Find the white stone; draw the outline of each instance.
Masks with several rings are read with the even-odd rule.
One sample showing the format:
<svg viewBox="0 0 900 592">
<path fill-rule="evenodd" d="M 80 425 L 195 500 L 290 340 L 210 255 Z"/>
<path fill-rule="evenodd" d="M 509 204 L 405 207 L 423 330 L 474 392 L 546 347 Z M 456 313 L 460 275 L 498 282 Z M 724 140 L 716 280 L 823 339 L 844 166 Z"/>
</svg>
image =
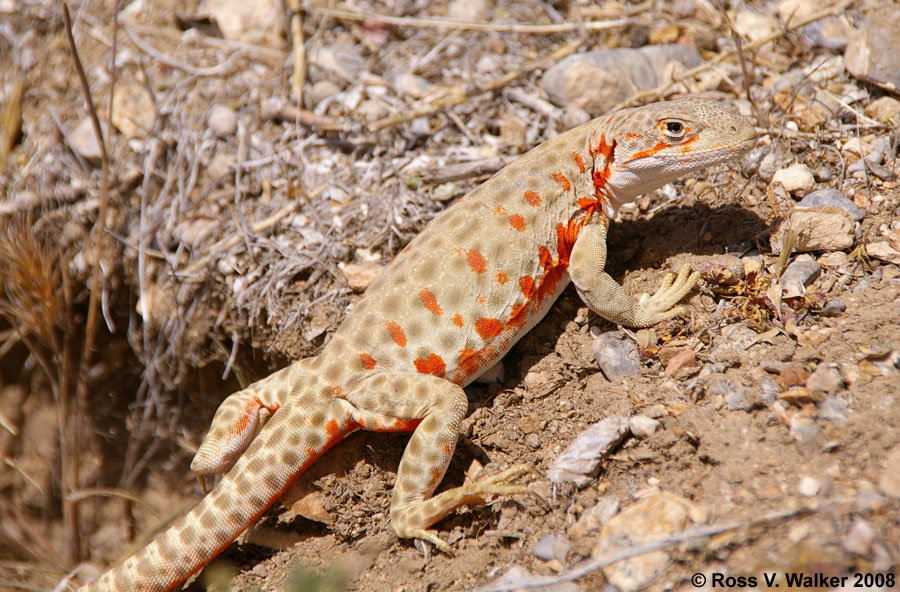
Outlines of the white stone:
<svg viewBox="0 0 900 592">
<path fill-rule="evenodd" d="M 807 165 L 800 163 L 795 163 L 787 167 L 776 171 L 772 179 L 772 183 L 780 182 L 788 192 L 795 193 L 808 191 L 812 189 L 815 183 L 814 177 L 811 171 Z"/>
<path fill-rule="evenodd" d="M 209 112 L 207 120 L 208 124 L 213 132 L 220 137 L 226 137 L 233 136 L 237 130 L 237 115 L 232 109 L 224 105 L 214 105 Z"/>
</svg>

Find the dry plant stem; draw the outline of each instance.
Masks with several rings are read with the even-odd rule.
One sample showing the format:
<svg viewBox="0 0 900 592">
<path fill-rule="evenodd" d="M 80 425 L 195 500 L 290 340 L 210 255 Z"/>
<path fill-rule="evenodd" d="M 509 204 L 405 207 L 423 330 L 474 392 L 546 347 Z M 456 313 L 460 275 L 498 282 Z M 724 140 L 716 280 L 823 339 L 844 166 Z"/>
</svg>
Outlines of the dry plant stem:
<svg viewBox="0 0 900 592">
<path fill-rule="evenodd" d="M 123 28 L 133 43 L 144 52 L 159 61 L 171 67 L 182 70 L 194 76 L 220 76 L 225 74 L 231 69 L 234 60 L 240 52 L 235 52 L 227 59 L 218 65 L 206 68 L 200 68 L 184 64 L 156 50 L 134 32 L 127 23 L 123 23 Z"/>
<path fill-rule="evenodd" d="M 728 14 L 720 0 L 717 0 L 716 4 L 720 10 L 729 28 L 732 39 L 735 44 L 735 52 L 737 53 L 743 76 L 742 85 L 748 100 L 753 107 L 757 117 L 757 125 L 764 128 L 768 128 L 768 120 L 757 101 L 752 97 L 751 88 L 752 83 L 751 74 L 747 65 L 742 47 L 742 42 Z"/>
<path fill-rule="evenodd" d="M 732 56 L 737 54 L 737 50 L 730 50 L 719 54 L 709 61 L 686 71 L 677 79 L 664 83 L 656 88 L 636 93 L 627 99 L 614 106 L 610 111 L 614 111 L 634 105 L 661 99 L 671 87 L 682 80 L 692 77 L 711 68 L 715 64 L 719 63 Z M 745 49 L 749 51 L 755 50 L 773 41 L 780 39 L 790 32 L 822 19 L 834 16 L 842 12 L 857 0 L 845 0 L 834 7 L 816 14 L 800 22 L 791 25 L 778 32 L 748 44 Z"/>
<path fill-rule="evenodd" d="M 305 43 L 303 31 L 303 24 L 300 0 L 288 0 L 288 8 L 291 14 L 291 32 L 294 55 L 294 61 L 291 80 L 291 86 L 292 98 L 295 104 L 302 109 L 302 95 L 306 74 L 306 62 Z"/>
<path fill-rule="evenodd" d="M 82 421 L 88 408 L 87 402 L 88 394 L 87 371 L 95 341 L 99 301 L 102 249 L 108 208 L 109 170 L 110 166 L 106 143 L 92 98 L 87 78 L 80 60 L 72 33 L 71 23 L 67 3 L 62 3 L 66 32 L 75 65 L 89 109 L 91 119 L 101 152 L 101 181 L 98 219 L 93 230 L 94 256 L 84 340 L 77 374 L 76 403 L 74 425 L 71 431 L 72 443 L 71 456 L 62 452 L 64 490 L 63 511 L 67 561 L 73 565 L 81 559 L 80 552 L 77 502 L 68 498 L 68 493 L 79 488 L 79 471 L 77 451 L 80 447 L 80 433 Z M 115 58 L 118 21 L 119 0 L 115 2 L 113 20 L 113 48 L 110 69 L 109 106 L 107 113 L 107 129 L 111 129 L 111 118 L 116 72 Z M 60 405 L 61 421 L 61 441 L 66 440 L 68 417 L 68 405 L 63 406 L 61 389 Z"/>
<path fill-rule="evenodd" d="M 815 505 L 774 511 L 754 519 L 690 528 L 676 535 L 609 554 L 605 556 L 588 560 L 557 576 L 536 576 L 514 583 L 480 588 L 477 592 L 514 592 L 518 590 L 531 589 L 552 586 L 576 580 L 613 563 L 638 556 L 700 538 L 708 537 L 738 529 L 755 527 L 812 514 L 824 509 Z"/>
<path fill-rule="evenodd" d="M 525 67 L 508 73 L 484 85 L 469 91 L 443 97 L 425 106 L 411 109 L 403 113 L 398 113 L 374 122 L 370 126 L 371 130 L 376 131 L 421 117 L 434 114 L 447 108 L 455 106 L 483 93 L 499 90 L 514 80 L 537 69 L 544 67 L 549 63 L 553 63 L 573 53 L 584 43 L 585 39 L 581 37 L 561 46 L 551 53 L 529 63 Z"/>
<path fill-rule="evenodd" d="M 374 13 L 335 9 L 313 9 L 316 13 L 326 16 L 347 20 L 362 21 L 370 19 L 391 25 L 421 28 L 442 28 L 461 29 L 478 31 L 532 34 L 552 34 L 576 31 L 591 31 L 606 30 L 644 23 L 630 18 L 579 23 L 564 23 L 545 25 L 537 25 L 513 23 L 508 24 L 475 22 L 441 18 L 396 17 Z"/>
</svg>

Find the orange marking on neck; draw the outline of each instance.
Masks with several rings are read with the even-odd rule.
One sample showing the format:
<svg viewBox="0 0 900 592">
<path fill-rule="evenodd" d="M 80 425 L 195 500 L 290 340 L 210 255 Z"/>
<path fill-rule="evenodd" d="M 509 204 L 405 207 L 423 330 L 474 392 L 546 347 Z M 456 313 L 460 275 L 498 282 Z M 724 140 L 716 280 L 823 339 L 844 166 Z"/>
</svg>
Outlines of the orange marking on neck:
<svg viewBox="0 0 900 592">
<path fill-rule="evenodd" d="M 614 152 L 617 142 L 613 140 L 612 144 L 607 144 L 604 133 L 596 146 L 589 148 L 590 155 L 600 155 L 609 162 L 613 162 L 614 156 Z"/>
<path fill-rule="evenodd" d="M 530 190 L 526 190 L 524 193 L 524 198 L 531 206 L 535 207 L 539 207 L 541 204 L 541 199 L 537 192 Z"/>
<path fill-rule="evenodd" d="M 467 261 L 470 267 L 476 274 L 480 274 L 486 272 L 486 261 L 482 254 L 477 250 L 473 248 L 468 251 L 467 256 Z"/>
<path fill-rule="evenodd" d="M 461 315 L 457 313 L 453 316 L 452 321 L 457 327 L 463 327 L 464 323 L 464 321 Z"/>
<path fill-rule="evenodd" d="M 377 364 L 376 360 L 372 356 L 364 352 L 358 354 L 363 367 L 366 370 L 371 370 L 375 368 Z"/>
<path fill-rule="evenodd" d="M 505 272 L 499 271 L 495 276 L 496 281 L 501 285 L 505 284 L 508 280 L 508 276 Z"/>
<path fill-rule="evenodd" d="M 495 337 L 501 333 L 503 329 L 503 323 L 499 320 L 495 318 L 483 318 L 476 319 L 475 326 L 476 332 L 484 339 Z"/>
<path fill-rule="evenodd" d="M 405 347 L 407 343 L 407 339 L 404 331 L 398 324 L 392 321 L 386 321 L 385 324 L 393 341 L 400 347 Z"/>
<path fill-rule="evenodd" d="M 552 256 L 547 246 L 542 244 L 539 248 L 539 260 L 541 267 L 545 270 L 553 264 Z"/>
<path fill-rule="evenodd" d="M 634 160 L 646 157 L 651 156 L 671 146 L 671 145 L 665 142 L 661 141 L 655 146 L 647 150 L 637 152 L 631 156 L 630 160 Z"/>
<path fill-rule="evenodd" d="M 520 232 L 524 231 L 526 227 L 526 223 L 524 219 L 520 214 L 514 214 L 509 216 L 509 222 L 511 226 L 515 229 Z"/>
<path fill-rule="evenodd" d="M 443 312 L 437 301 L 435 295 L 427 288 L 423 288 L 419 293 L 419 297 L 426 309 L 436 316 L 441 316 Z"/>
<path fill-rule="evenodd" d="M 569 191 L 571 189 L 571 185 L 567 177 L 563 173 L 559 172 L 555 172 L 551 174 L 552 179 L 565 191 Z"/>
<path fill-rule="evenodd" d="M 534 293 L 535 285 L 535 281 L 533 277 L 529 276 L 524 276 L 519 279 L 519 283 L 520 289 L 524 297 L 529 300 L 533 297 Z"/>
<path fill-rule="evenodd" d="M 583 159 L 578 152 L 573 150 L 572 153 L 576 165 L 581 173 L 585 173 L 585 164 Z"/>
<path fill-rule="evenodd" d="M 332 418 L 325 426 L 325 430 L 329 437 L 329 438 L 333 438 L 337 436 L 341 433 L 341 429 L 336 420 Z"/>
<path fill-rule="evenodd" d="M 418 372 L 422 374 L 429 374 L 442 378 L 446 370 L 446 365 L 443 359 L 438 355 L 433 353 L 426 359 L 421 359 L 421 358 L 414 360 L 414 364 Z"/>
<path fill-rule="evenodd" d="M 530 306 L 530 301 L 525 301 L 525 302 L 514 305 L 511 311 L 510 316 L 506 323 L 506 326 L 517 329 L 519 329 L 526 324 L 528 317 L 528 310 Z"/>
</svg>

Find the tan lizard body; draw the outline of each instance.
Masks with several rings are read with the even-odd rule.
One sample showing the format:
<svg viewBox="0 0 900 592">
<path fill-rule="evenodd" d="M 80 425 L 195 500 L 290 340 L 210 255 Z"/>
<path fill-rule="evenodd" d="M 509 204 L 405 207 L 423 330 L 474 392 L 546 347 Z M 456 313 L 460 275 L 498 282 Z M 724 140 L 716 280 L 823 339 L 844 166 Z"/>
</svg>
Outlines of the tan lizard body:
<svg viewBox="0 0 900 592">
<path fill-rule="evenodd" d="M 527 469 L 520 467 L 432 496 L 451 459 L 468 402 L 462 388 L 503 357 L 515 343 L 541 319 L 570 280 L 591 310 L 612 321 L 634 327 L 650 326 L 682 312 L 676 305 L 694 286 L 698 276 L 685 268 L 666 279 L 657 294 L 635 301 L 605 272 L 607 223 L 619 206 L 684 174 L 737 157 L 753 144 L 755 133 L 749 122 L 708 100 L 691 98 L 619 111 L 591 121 L 535 148 L 441 213 L 377 277 L 320 355 L 294 364 L 230 396 L 217 411 L 213 425 L 191 465 L 198 474 L 228 471 L 219 484 L 197 506 L 143 549 L 81 590 L 171 590 L 207 563 L 259 517 L 306 468 L 334 444 L 355 430 L 413 431 L 399 467 L 391 505 L 391 523 L 399 536 L 426 539 L 445 551 L 450 548 L 428 528 L 453 509 L 484 494 L 516 494 L 528 491 L 509 482 Z M 262 416 L 272 418 L 261 428 Z"/>
</svg>

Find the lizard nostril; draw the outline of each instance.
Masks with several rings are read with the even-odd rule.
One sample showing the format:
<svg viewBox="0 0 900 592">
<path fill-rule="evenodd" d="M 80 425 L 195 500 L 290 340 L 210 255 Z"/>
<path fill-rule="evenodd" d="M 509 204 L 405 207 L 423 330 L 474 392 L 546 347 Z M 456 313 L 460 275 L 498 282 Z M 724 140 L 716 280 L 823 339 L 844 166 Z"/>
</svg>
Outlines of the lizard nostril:
<svg viewBox="0 0 900 592">
<path fill-rule="evenodd" d="M 738 130 L 736 125 L 732 124 L 733 125 L 730 125 L 729 129 L 731 133 L 736 134 Z"/>
</svg>

